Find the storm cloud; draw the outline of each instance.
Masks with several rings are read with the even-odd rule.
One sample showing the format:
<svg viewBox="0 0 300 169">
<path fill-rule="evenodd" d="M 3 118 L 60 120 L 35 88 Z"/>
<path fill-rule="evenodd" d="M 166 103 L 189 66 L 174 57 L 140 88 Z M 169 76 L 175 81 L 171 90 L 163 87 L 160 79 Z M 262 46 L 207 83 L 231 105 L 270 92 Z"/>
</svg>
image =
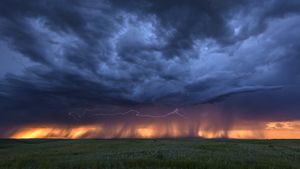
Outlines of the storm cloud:
<svg viewBox="0 0 300 169">
<path fill-rule="evenodd" d="M 59 123 L 74 123 L 74 119 L 70 119 L 70 113 L 116 113 L 125 112 L 131 109 L 143 109 L 143 107 L 160 107 L 188 109 L 192 107 L 210 104 L 220 107 L 225 116 L 232 114 L 251 119 L 267 118 L 271 119 L 300 119 L 299 107 L 300 61 L 300 2 L 296 0 L 283 1 L 279 0 L 255 1 L 245 0 L 237 1 L 205 0 L 201 1 L 191 0 L 184 1 L 178 0 L 144 0 L 139 1 L 129 0 L 89 0 L 85 1 L 37 0 L 28 1 L 10 0 L 1 0 L 0 5 L 0 72 L 0 127 L 40 122 Z M 94 121 L 91 116 L 86 121 Z"/>
</svg>

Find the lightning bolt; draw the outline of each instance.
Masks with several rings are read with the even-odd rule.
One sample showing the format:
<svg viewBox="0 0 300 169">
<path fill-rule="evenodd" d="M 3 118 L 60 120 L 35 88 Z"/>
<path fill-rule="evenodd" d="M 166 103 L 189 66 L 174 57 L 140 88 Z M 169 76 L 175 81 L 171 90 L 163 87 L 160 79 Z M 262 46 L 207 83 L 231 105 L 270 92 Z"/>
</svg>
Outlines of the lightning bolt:
<svg viewBox="0 0 300 169">
<path fill-rule="evenodd" d="M 91 115 L 93 116 L 123 116 L 131 113 L 135 113 L 136 118 L 137 117 L 146 118 L 164 118 L 168 117 L 172 115 L 176 115 L 182 118 L 187 118 L 182 114 L 180 113 L 178 108 L 177 108 L 171 112 L 167 113 L 168 114 L 159 115 L 155 115 L 143 114 L 140 112 L 136 110 L 131 109 L 131 110 L 128 111 L 123 113 L 107 114 L 99 113 Z"/>
</svg>

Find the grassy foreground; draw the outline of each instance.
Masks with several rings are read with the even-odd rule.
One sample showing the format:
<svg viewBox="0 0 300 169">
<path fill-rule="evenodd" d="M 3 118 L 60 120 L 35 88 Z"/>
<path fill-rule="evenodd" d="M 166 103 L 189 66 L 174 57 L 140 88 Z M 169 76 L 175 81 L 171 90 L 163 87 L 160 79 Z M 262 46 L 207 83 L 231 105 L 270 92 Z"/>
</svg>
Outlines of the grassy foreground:
<svg viewBox="0 0 300 169">
<path fill-rule="evenodd" d="M 215 140 L 193 139 L 167 139 L 151 140 L 131 139 L 109 140 L 95 140 L 93 139 L 83 140 L 14 140 L 4 139 L 0 141 L 0 169 L 112 169 L 129 169 L 196 169 L 201 168 L 214 169 L 218 168 L 222 169 L 261 168 L 277 169 L 296 168 L 300 168 L 300 140 Z"/>
</svg>

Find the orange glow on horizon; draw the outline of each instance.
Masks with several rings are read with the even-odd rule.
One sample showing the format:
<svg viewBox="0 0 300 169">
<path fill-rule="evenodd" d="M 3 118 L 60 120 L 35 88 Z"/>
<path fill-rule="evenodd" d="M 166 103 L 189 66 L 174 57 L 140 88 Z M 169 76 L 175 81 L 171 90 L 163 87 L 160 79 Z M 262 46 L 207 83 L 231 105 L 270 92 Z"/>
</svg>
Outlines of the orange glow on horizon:
<svg viewBox="0 0 300 169">
<path fill-rule="evenodd" d="M 186 137 L 217 138 L 249 139 L 300 139 L 300 121 L 293 121 L 291 122 L 271 122 L 265 123 L 263 128 L 257 128 L 251 129 L 239 128 L 238 125 L 228 130 L 218 129 L 207 129 L 199 127 L 195 129 L 185 124 L 176 123 L 162 124 L 134 125 L 130 126 L 118 125 L 111 127 L 99 124 L 91 125 L 85 125 L 72 127 L 54 126 L 49 125 L 44 127 L 34 126 L 27 126 L 16 131 L 9 138 L 23 139 L 36 138 L 65 138 L 69 139 L 88 138 L 106 138 L 104 139 L 113 138 L 162 138 L 167 137 L 171 138 Z"/>
<path fill-rule="evenodd" d="M 101 128 L 94 126 L 83 126 L 79 127 L 69 128 L 49 127 L 26 127 L 19 130 L 12 135 L 11 138 L 23 139 L 38 138 L 67 138 L 71 139 L 84 138 L 86 134 L 90 133 L 97 132 L 101 131 Z"/>
</svg>

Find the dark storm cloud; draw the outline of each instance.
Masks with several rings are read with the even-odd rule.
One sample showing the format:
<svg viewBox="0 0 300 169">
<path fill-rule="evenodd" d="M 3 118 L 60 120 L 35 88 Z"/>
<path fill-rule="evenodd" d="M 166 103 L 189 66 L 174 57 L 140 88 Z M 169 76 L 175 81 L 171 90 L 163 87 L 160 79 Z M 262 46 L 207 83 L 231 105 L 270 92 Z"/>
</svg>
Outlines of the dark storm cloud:
<svg viewBox="0 0 300 169">
<path fill-rule="evenodd" d="M 72 122 L 69 116 L 70 112 L 83 112 L 90 108 L 108 112 L 121 111 L 136 107 L 164 105 L 172 107 L 187 107 L 191 105 L 220 102 L 227 103 L 225 107 L 230 111 L 235 106 L 249 116 L 258 116 L 254 110 L 260 109 L 260 104 L 266 105 L 260 110 L 267 114 L 273 112 L 275 108 L 270 108 L 273 103 L 268 98 L 262 97 L 267 93 L 272 97 L 290 100 L 274 105 L 283 109 L 288 106 L 286 117 L 299 118 L 293 104 L 299 95 L 291 91 L 297 90 L 300 80 L 299 60 L 300 46 L 299 38 L 300 14 L 300 3 L 295 0 L 288 1 L 272 0 L 262 2 L 256 1 L 219 1 L 215 0 L 193 1 L 160 1 L 156 0 L 134 1 L 115 0 L 109 1 L 34 1 L 2 0 L 0 7 L 0 32 L 2 49 L 7 51 L 1 54 L 1 58 L 18 57 L 32 60 L 23 64 L 24 70 L 23 75 L 7 69 L 8 73 L 1 79 L 0 102 L 1 124 L 12 124 L 43 122 L 52 122 L 63 123 Z M 260 103 L 254 102 L 248 106 L 243 105 L 258 97 L 264 98 Z M 286 91 L 293 93 L 291 97 L 287 94 L 277 94 Z"/>
</svg>

